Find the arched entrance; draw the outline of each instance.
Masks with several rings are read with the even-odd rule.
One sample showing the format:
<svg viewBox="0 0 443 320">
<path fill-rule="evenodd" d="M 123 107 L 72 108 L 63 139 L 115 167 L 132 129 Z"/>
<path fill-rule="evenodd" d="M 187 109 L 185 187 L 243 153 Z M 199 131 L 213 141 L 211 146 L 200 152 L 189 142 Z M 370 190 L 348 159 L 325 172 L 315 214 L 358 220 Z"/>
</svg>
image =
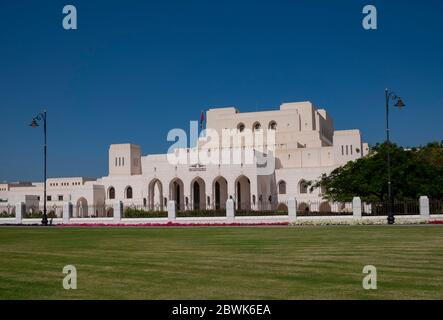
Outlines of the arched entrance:
<svg viewBox="0 0 443 320">
<path fill-rule="evenodd" d="M 88 217 L 88 204 L 87 200 L 83 197 L 82 197 L 77 200 L 75 214 L 76 212 L 76 217 L 83 218 Z"/>
<path fill-rule="evenodd" d="M 225 209 L 226 207 L 226 202 L 228 198 L 227 181 L 224 177 L 220 176 L 213 180 L 213 193 L 214 207 L 216 210 L 221 209 Z"/>
<path fill-rule="evenodd" d="M 206 208 L 205 197 L 206 199 L 205 190 L 205 183 L 203 179 L 199 177 L 196 177 L 191 183 L 191 190 L 192 208 L 195 210 L 203 210 Z"/>
<path fill-rule="evenodd" d="M 243 175 L 236 179 L 235 186 L 236 184 L 236 202 L 237 210 L 251 210 L 251 200 L 250 183 L 250 179 Z"/>
<path fill-rule="evenodd" d="M 164 206 L 163 205 L 163 189 L 161 181 L 158 179 L 154 179 L 149 183 L 148 190 L 148 204 L 149 210 L 156 211 L 163 211 Z"/>
<path fill-rule="evenodd" d="M 184 210 L 184 185 L 181 179 L 177 178 L 174 178 L 170 183 L 170 187 L 169 198 L 170 200 L 174 200 L 176 203 L 176 208 L 179 210 Z"/>
</svg>

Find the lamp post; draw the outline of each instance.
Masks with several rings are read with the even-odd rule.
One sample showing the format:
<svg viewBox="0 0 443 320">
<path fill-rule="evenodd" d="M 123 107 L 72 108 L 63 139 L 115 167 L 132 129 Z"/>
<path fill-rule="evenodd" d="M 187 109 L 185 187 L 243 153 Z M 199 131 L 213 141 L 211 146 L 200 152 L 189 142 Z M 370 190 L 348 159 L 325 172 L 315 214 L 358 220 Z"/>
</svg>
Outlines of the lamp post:
<svg viewBox="0 0 443 320">
<path fill-rule="evenodd" d="M 38 114 L 33 118 L 31 124 L 29 125 L 33 128 L 37 128 L 39 126 L 38 121 L 43 121 L 44 127 L 44 204 L 42 221 L 42 225 L 46 226 L 48 224 L 47 209 L 46 205 L 47 203 L 47 188 L 46 184 L 47 176 L 47 123 L 46 110 L 42 111 L 44 112 Z"/>
<path fill-rule="evenodd" d="M 388 224 L 395 224 L 395 219 L 392 206 L 391 178 L 390 157 L 390 139 L 389 118 L 389 100 L 395 101 L 394 106 L 399 108 L 399 109 L 405 106 L 401 98 L 402 97 L 397 96 L 394 92 L 389 90 L 390 89 L 385 89 L 386 114 L 386 131 L 387 153 L 387 163 L 388 185 L 388 215 L 387 220 Z"/>
</svg>

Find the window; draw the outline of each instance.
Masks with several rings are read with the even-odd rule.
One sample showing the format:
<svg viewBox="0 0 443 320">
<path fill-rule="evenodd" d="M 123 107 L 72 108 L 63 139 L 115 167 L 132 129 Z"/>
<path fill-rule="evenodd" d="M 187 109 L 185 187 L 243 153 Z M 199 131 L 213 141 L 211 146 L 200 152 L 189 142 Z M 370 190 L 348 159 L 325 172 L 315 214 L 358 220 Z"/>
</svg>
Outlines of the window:
<svg viewBox="0 0 443 320">
<path fill-rule="evenodd" d="M 261 124 L 259 122 L 255 122 L 253 125 L 253 129 L 254 131 L 262 129 L 261 128 Z"/>
<path fill-rule="evenodd" d="M 239 123 L 237 126 L 237 128 L 239 132 L 243 132 L 245 128 L 245 125 L 243 123 Z"/>
<path fill-rule="evenodd" d="M 300 195 L 301 194 L 307 194 L 308 190 L 308 185 L 306 181 L 302 180 L 299 184 Z"/>
<path fill-rule="evenodd" d="M 63 195 L 59 195 L 58 197 L 58 201 L 63 201 Z"/>
<path fill-rule="evenodd" d="M 52 201 L 52 200 L 51 196 L 47 196 L 47 201 Z"/>
<path fill-rule="evenodd" d="M 351 156 L 353 153 L 353 147 L 351 144 L 350 149 Z"/>
<path fill-rule="evenodd" d="M 286 182 L 284 181 L 280 181 L 278 185 L 278 190 L 279 194 L 286 194 Z"/>
<path fill-rule="evenodd" d="M 344 147 L 342 144 L 341 148 L 341 152 L 343 156 L 344 154 Z"/>
<path fill-rule="evenodd" d="M 269 124 L 268 128 L 272 130 L 276 130 L 277 124 L 275 121 L 271 121 Z"/>
<path fill-rule="evenodd" d="M 117 166 L 118 162 L 117 157 L 115 157 L 115 166 Z"/>
<path fill-rule="evenodd" d="M 114 187 L 110 187 L 108 193 L 108 198 L 111 199 L 115 199 L 115 191 Z"/>
<path fill-rule="evenodd" d="M 124 160 L 125 158 L 123 156 L 122 161 L 122 166 L 124 166 Z"/>
<path fill-rule="evenodd" d="M 126 188 L 126 198 L 128 199 L 132 199 L 133 195 L 133 193 L 132 186 L 131 188 L 130 186 Z"/>
<path fill-rule="evenodd" d="M 348 155 L 348 145 L 346 145 L 346 155 Z"/>
</svg>

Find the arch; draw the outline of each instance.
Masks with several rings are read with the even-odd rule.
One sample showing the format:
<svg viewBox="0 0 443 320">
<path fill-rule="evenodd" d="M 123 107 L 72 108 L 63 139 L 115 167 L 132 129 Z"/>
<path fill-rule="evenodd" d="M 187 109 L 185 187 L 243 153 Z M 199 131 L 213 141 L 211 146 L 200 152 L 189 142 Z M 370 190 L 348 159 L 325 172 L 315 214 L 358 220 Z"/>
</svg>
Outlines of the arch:
<svg viewBox="0 0 443 320">
<path fill-rule="evenodd" d="M 331 206 L 328 202 L 324 201 L 326 202 L 322 202 L 319 207 L 319 212 L 331 212 Z"/>
<path fill-rule="evenodd" d="M 268 129 L 272 130 L 276 130 L 277 126 L 277 125 L 276 121 L 272 120 L 273 121 L 270 121 L 268 125 Z"/>
<path fill-rule="evenodd" d="M 164 206 L 163 199 L 163 187 L 161 181 L 156 178 L 152 180 L 151 181 L 148 186 L 148 204 L 149 210 L 156 211 L 163 211 Z"/>
<path fill-rule="evenodd" d="M 245 127 L 244 123 L 240 122 L 237 126 L 237 130 L 240 132 L 243 132 L 245 128 Z"/>
<path fill-rule="evenodd" d="M 286 204 L 284 203 L 279 203 L 277 207 L 277 211 L 282 211 L 287 212 L 288 210 L 288 208 Z"/>
<path fill-rule="evenodd" d="M 303 178 L 299 183 L 299 193 L 302 194 L 307 194 L 308 192 L 308 184 Z"/>
<path fill-rule="evenodd" d="M 115 199 L 115 188 L 112 186 L 111 185 L 108 189 L 107 195 L 108 193 L 108 199 Z"/>
<path fill-rule="evenodd" d="M 204 180 L 200 177 L 195 177 L 191 182 L 191 193 L 192 209 L 195 210 L 204 210 L 206 207 L 205 203 L 206 205 L 205 198 L 206 200 L 205 188 L 205 184 Z"/>
<path fill-rule="evenodd" d="M 298 212 L 309 212 L 310 210 L 309 205 L 307 203 L 303 202 L 302 202 L 298 204 L 297 209 Z"/>
<path fill-rule="evenodd" d="M 252 126 L 252 130 L 255 131 L 260 130 L 262 127 L 260 122 L 256 121 L 257 122 L 254 122 Z"/>
<path fill-rule="evenodd" d="M 132 199 L 133 197 L 133 190 L 131 186 L 127 186 L 125 189 L 125 198 L 128 199 Z"/>
<path fill-rule="evenodd" d="M 240 175 L 235 181 L 236 199 L 236 205 L 238 210 L 251 210 L 251 196 L 250 183 L 250 179 L 244 175 Z"/>
<path fill-rule="evenodd" d="M 286 182 L 284 180 L 280 180 L 282 181 L 279 181 L 278 186 L 278 193 L 281 194 L 286 194 Z"/>
<path fill-rule="evenodd" d="M 213 181 L 213 193 L 214 207 L 216 210 L 221 209 L 225 209 L 226 207 L 226 202 L 228 198 L 228 187 L 227 180 L 222 176 L 217 176 Z"/>
<path fill-rule="evenodd" d="M 76 207 L 75 216 L 81 218 L 88 217 L 88 202 L 84 197 L 80 197 L 77 201 L 76 203 Z"/>
<path fill-rule="evenodd" d="M 169 198 L 170 200 L 174 200 L 176 203 L 176 208 L 179 210 L 183 210 L 185 209 L 184 202 L 184 185 L 182 180 L 178 178 L 174 178 L 170 183 L 169 188 Z"/>
</svg>

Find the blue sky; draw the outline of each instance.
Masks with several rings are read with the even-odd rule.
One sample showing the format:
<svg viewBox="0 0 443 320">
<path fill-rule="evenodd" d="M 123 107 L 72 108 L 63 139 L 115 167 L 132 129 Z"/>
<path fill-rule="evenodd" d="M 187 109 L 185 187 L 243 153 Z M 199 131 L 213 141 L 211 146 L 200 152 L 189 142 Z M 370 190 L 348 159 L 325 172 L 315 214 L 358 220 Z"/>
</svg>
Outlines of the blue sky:
<svg viewBox="0 0 443 320">
<path fill-rule="evenodd" d="M 109 144 L 129 142 L 140 144 L 144 154 L 166 152 L 171 143 L 166 141 L 167 132 L 173 128 L 189 128 L 189 120 L 198 120 L 201 111 L 211 107 L 234 105 L 242 111 L 277 109 L 282 102 L 311 100 L 315 104 L 328 110 L 337 129 L 360 128 L 365 140 L 372 144 L 384 140 L 384 87 L 390 87 L 403 97 L 407 106 L 404 110 L 392 110 L 392 139 L 402 145 L 410 146 L 443 139 L 443 19 L 443 2 L 439 0 L 413 1 L 304 0 L 280 1 L 243 0 L 231 1 L 125 1 L 0 1 L 0 105 L 2 129 L 0 135 L 0 180 L 42 180 L 42 130 L 33 130 L 27 126 L 34 115 L 44 107 L 48 109 L 48 176 L 102 176 L 107 174 L 107 153 Z M 367 31 L 362 28 L 362 7 L 367 4 L 375 4 L 378 10 L 378 30 Z M 78 11 L 78 30 L 65 31 L 62 27 L 62 7 L 67 4 L 74 4 Z"/>
</svg>

